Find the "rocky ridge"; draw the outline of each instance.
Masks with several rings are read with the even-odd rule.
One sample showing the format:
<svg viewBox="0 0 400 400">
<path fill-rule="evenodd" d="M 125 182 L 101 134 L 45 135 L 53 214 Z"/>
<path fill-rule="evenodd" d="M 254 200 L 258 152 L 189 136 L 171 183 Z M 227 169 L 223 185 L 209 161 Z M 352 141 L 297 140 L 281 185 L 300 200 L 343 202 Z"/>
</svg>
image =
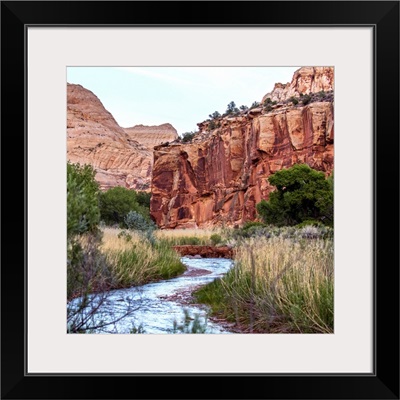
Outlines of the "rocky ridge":
<svg viewBox="0 0 400 400">
<path fill-rule="evenodd" d="M 334 140 L 334 113 L 333 90 L 333 68 L 314 68 L 304 67 L 295 72 L 291 83 L 281 88 L 276 85 L 273 91 L 264 96 L 261 106 L 233 115 L 228 115 L 212 121 L 208 120 L 198 124 L 199 132 L 190 143 L 175 143 L 155 147 L 152 183 L 151 214 L 157 225 L 163 228 L 187 228 L 241 225 L 244 221 L 256 219 L 256 204 L 263 199 L 268 199 L 268 195 L 274 188 L 269 185 L 267 179 L 272 173 L 297 163 L 306 163 L 312 167 L 328 174 L 332 173 L 334 162 L 333 144 Z M 313 90 L 320 92 L 330 92 L 328 97 L 325 93 L 315 96 Z M 299 100 L 291 101 L 290 98 L 299 96 Z M 306 94 L 313 96 L 302 97 Z"/>
<path fill-rule="evenodd" d="M 169 123 L 166 123 L 161 125 L 155 126 L 138 125 L 128 128 L 124 128 L 125 133 L 133 140 L 137 141 L 149 149 L 153 149 L 155 145 L 156 146 L 167 142 L 171 142 L 178 139 L 178 134 L 175 128 Z"/>
<path fill-rule="evenodd" d="M 281 102 L 288 100 L 292 97 L 298 97 L 305 94 L 316 93 L 323 91 L 326 92 L 334 91 L 334 67 L 302 67 L 294 73 L 293 77 L 291 82 L 284 84 L 280 83 L 276 83 L 271 93 L 268 93 L 263 97 L 262 102 L 269 98 L 273 101 Z"/>
<path fill-rule="evenodd" d="M 150 187 L 153 158 L 153 147 L 171 139 L 177 137 L 176 130 L 169 124 L 151 127 L 142 126 L 124 129 L 118 125 L 111 113 L 106 110 L 96 95 L 82 86 L 67 83 L 67 159 L 73 163 L 88 164 L 92 165 L 96 172 L 95 178 L 99 183 L 102 190 L 117 186 L 122 186 L 132 189 L 148 191 Z"/>
</svg>

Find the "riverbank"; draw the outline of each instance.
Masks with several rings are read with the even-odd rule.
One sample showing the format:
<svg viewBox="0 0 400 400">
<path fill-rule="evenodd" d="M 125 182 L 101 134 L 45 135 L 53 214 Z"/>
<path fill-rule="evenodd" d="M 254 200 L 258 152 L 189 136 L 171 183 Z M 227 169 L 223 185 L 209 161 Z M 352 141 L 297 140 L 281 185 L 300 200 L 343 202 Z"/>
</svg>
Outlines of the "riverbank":
<svg viewBox="0 0 400 400">
<path fill-rule="evenodd" d="M 108 227 L 104 227 L 95 235 L 83 235 L 80 239 L 79 245 L 84 249 L 85 258 L 81 260 L 80 267 L 69 271 L 68 278 L 68 300 L 103 291 L 138 286 L 148 283 L 171 278 L 182 274 L 186 269 L 179 256 L 164 239 L 156 239 L 151 233 L 136 231 L 129 231 Z"/>
<path fill-rule="evenodd" d="M 334 309 L 333 311 L 334 289 L 333 239 L 328 239 L 271 237 L 273 238 L 260 237 L 243 240 L 237 247 L 234 267 L 223 277 L 194 292 L 195 302 L 206 304 L 211 308 L 211 315 L 234 324 L 232 329 L 242 333 L 333 333 Z"/>
<path fill-rule="evenodd" d="M 95 298 L 96 307 L 81 311 L 83 321 L 88 321 L 88 325 L 80 324 L 81 330 L 92 333 L 124 333 L 163 334 L 201 333 L 214 334 L 231 333 L 225 325 L 214 322 L 208 315 L 208 307 L 204 305 L 191 304 L 191 295 L 194 290 L 224 275 L 232 266 L 232 261 L 225 259 L 198 259 L 182 257 L 181 261 L 186 265 L 186 272 L 174 278 L 150 283 L 137 287 L 115 290 L 105 293 L 103 297 Z M 78 305 L 72 302 L 70 309 Z"/>
<path fill-rule="evenodd" d="M 116 289 L 135 287 L 183 276 L 187 279 L 202 279 L 211 272 L 200 267 L 189 271 L 180 258 L 185 255 L 197 262 L 205 256 L 224 257 L 230 256 L 234 261 L 234 266 L 225 276 L 221 276 L 201 287 L 191 284 L 189 288 L 184 286 L 173 294 L 160 294 L 162 300 L 178 302 L 182 306 L 209 308 L 208 319 L 235 333 L 333 333 L 333 232 L 327 228 L 306 227 L 300 228 L 278 228 L 252 225 L 251 229 L 189 232 L 165 231 L 156 231 L 152 234 L 109 228 L 103 228 L 101 256 L 112 266 L 102 270 L 99 288 Z M 84 295 L 98 291 L 93 279 Z"/>
</svg>

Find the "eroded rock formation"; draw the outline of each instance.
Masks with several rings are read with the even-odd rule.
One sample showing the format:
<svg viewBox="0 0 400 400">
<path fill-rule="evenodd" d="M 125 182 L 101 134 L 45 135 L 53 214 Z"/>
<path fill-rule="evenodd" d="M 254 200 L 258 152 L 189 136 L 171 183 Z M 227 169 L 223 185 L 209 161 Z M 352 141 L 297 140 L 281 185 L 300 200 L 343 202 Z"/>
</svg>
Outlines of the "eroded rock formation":
<svg viewBox="0 0 400 400">
<path fill-rule="evenodd" d="M 277 101 L 279 102 L 287 100 L 293 96 L 297 98 L 301 94 L 317 93 L 323 91 L 328 92 L 334 90 L 334 67 L 302 67 L 294 73 L 293 77 L 291 82 L 286 84 L 276 83 L 272 92 L 268 93 L 263 97 L 262 102 L 269 97 L 273 101 Z"/>
<path fill-rule="evenodd" d="M 266 198 L 273 189 L 266 180 L 272 173 L 297 163 L 306 163 L 313 168 L 329 173 L 333 170 L 334 111 L 332 101 L 314 101 L 308 104 L 279 103 L 268 109 L 257 108 L 233 117 L 220 118 L 217 122 L 218 128 L 211 130 L 209 121 L 198 124 L 200 132 L 191 143 L 185 144 L 173 143 L 168 146 L 155 146 L 152 185 L 151 214 L 160 228 L 184 228 L 239 225 L 248 220 L 254 220 L 256 216 L 256 204 Z M 296 80 L 298 90 L 320 89 L 315 80 L 306 80 L 303 68 L 295 73 L 292 83 Z M 326 79 L 318 75 L 318 82 L 333 82 L 333 71 L 328 70 Z"/>
<path fill-rule="evenodd" d="M 130 128 L 124 128 L 125 133 L 132 139 L 137 141 L 148 148 L 152 150 L 156 146 L 167 142 L 171 142 L 179 138 L 176 130 L 170 123 L 166 123 L 158 126 L 137 125 Z"/>
<path fill-rule="evenodd" d="M 88 164 L 92 165 L 96 171 L 96 179 L 99 183 L 102 190 L 117 186 L 140 190 L 149 190 L 150 186 L 153 157 L 153 146 L 178 137 L 175 130 L 170 124 L 165 124 L 158 127 L 143 127 L 143 129 L 130 128 L 126 130 L 120 127 L 111 114 L 104 107 L 100 100 L 90 91 L 79 85 L 67 84 L 67 159 L 73 163 Z"/>
</svg>

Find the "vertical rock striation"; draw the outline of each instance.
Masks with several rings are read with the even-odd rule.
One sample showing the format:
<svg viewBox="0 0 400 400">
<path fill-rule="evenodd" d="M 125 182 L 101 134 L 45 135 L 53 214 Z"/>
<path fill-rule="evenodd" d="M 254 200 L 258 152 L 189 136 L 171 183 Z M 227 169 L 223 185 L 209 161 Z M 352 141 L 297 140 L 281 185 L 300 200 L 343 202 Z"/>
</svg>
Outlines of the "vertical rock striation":
<svg viewBox="0 0 400 400">
<path fill-rule="evenodd" d="M 269 109 L 257 108 L 233 117 L 225 117 L 218 120 L 219 128 L 211 130 L 209 121 L 198 124 L 200 132 L 191 143 L 185 144 L 174 143 L 155 147 L 152 183 L 151 214 L 160 228 L 184 228 L 239 225 L 248 220 L 254 220 L 256 216 L 256 204 L 266 198 L 273 189 L 266 179 L 276 171 L 289 167 L 296 163 L 306 163 L 313 168 L 330 174 L 333 169 L 334 114 L 333 101 L 316 98 L 306 105 L 302 104 L 295 105 L 287 101 L 295 92 L 287 90 L 284 98 Z M 333 69 L 303 68 L 296 72 L 289 86 L 308 94 L 315 90 L 330 91 L 325 83 L 333 84 Z M 270 93 L 265 98 L 275 98 Z"/>
</svg>

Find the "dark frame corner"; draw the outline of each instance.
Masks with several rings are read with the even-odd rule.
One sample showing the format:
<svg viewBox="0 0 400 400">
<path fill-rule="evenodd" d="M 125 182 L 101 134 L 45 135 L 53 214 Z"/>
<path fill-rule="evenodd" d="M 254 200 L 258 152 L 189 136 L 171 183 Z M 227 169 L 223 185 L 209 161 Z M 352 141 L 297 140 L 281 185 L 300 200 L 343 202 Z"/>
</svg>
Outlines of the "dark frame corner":
<svg viewBox="0 0 400 400">
<path fill-rule="evenodd" d="M 85 398 L 89 399 L 156 398 L 174 399 L 189 398 L 185 391 L 175 389 L 182 386 L 180 380 L 184 377 L 194 389 L 188 393 L 195 398 L 229 398 L 242 399 L 265 398 L 290 399 L 399 399 L 399 196 L 399 1 L 271 1 L 241 2 L 252 9 L 249 13 L 238 12 L 232 1 L 229 8 L 226 2 L 167 2 L 105 1 L 95 2 L 85 1 L 1 1 L 2 103 L 1 135 L 3 155 L 11 149 L 22 149 L 13 153 L 14 164 L 23 170 L 17 177 L 14 167 L 11 172 L 3 163 L 2 187 L 7 195 L 2 197 L 3 225 L 18 230 L 3 230 L 2 242 L 1 319 L 1 396 L 5 399 L 26 399 Z M 73 25 L 77 24 L 90 25 L 213 25 L 218 26 L 265 25 L 369 25 L 375 27 L 375 108 L 374 158 L 375 258 L 374 262 L 375 292 L 375 373 L 370 375 L 326 376 L 319 374 L 308 376 L 188 376 L 38 376 L 25 374 L 25 351 L 26 337 L 24 312 L 26 291 L 24 276 L 27 261 L 26 252 L 9 250 L 15 248 L 15 237 L 22 238 L 22 224 L 24 228 L 24 247 L 26 251 L 26 217 L 27 209 L 26 188 L 22 176 L 26 177 L 26 161 L 27 157 L 25 116 L 26 106 L 25 74 L 26 28 L 32 25 Z M 20 224 L 15 224 L 15 216 L 25 215 Z M 210 387 L 214 380 L 219 380 L 215 390 Z M 179 7 L 179 13 L 170 13 Z M 154 385 L 155 378 L 160 385 Z"/>
</svg>

